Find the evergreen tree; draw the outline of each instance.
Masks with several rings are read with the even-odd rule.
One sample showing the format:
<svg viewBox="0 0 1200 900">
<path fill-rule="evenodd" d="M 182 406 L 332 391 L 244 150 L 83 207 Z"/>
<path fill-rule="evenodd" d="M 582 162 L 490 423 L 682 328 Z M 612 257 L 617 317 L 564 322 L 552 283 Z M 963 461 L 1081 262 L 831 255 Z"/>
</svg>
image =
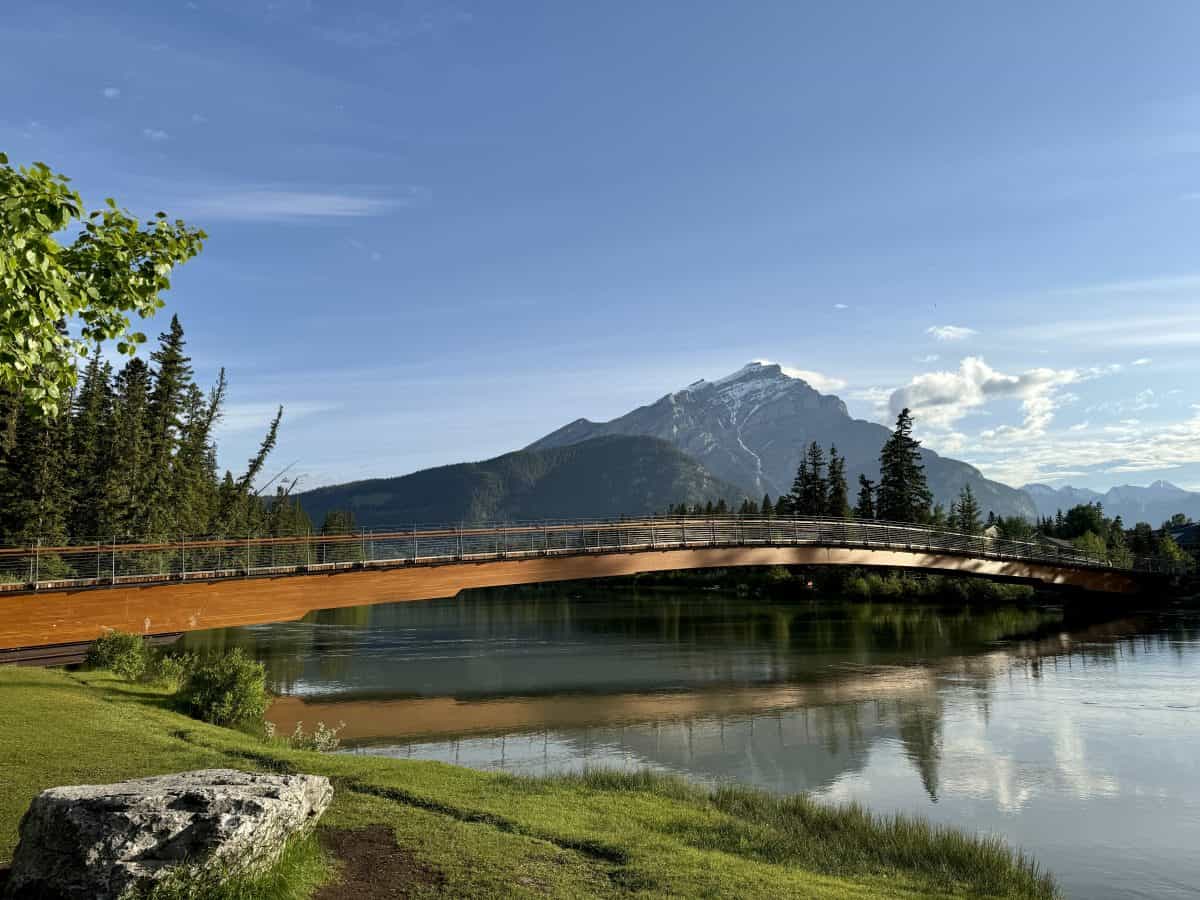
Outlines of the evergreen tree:
<svg viewBox="0 0 1200 900">
<path fill-rule="evenodd" d="M 845 459 L 838 454 L 835 446 L 831 446 L 828 468 L 827 483 L 827 492 L 825 502 L 825 511 L 827 515 L 843 518 L 849 518 L 851 511 L 848 500 L 848 488 L 845 475 Z"/>
<path fill-rule="evenodd" d="M 137 358 L 129 361 L 118 375 L 115 382 L 109 456 L 116 464 L 110 467 L 104 478 L 104 501 L 101 507 L 97 530 L 100 536 L 142 537 L 147 535 L 149 522 L 150 452 L 148 410 L 151 374 L 145 362 Z"/>
<path fill-rule="evenodd" d="M 814 440 L 807 449 L 799 466 L 793 488 L 793 506 L 796 514 L 804 516 L 818 516 L 825 515 L 828 489 L 824 475 L 825 463 L 823 450 Z"/>
<path fill-rule="evenodd" d="M 976 498 L 969 484 L 963 484 L 957 503 L 957 514 L 951 517 L 953 527 L 962 532 L 969 534 L 977 534 L 982 531 L 981 518 L 981 511 Z"/>
<path fill-rule="evenodd" d="M 807 489 L 810 479 L 808 471 L 807 458 L 806 454 L 802 453 L 789 497 L 789 511 L 797 515 L 800 511 L 800 498 Z"/>
<path fill-rule="evenodd" d="M 118 462 L 112 459 L 113 398 L 110 365 L 101 359 L 100 348 L 96 347 L 81 378 L 72 408 L 70 468 L 74 481 L 68 525 L 69 533 L 76 538 L 100 537 L 105 505 L 105 483 L 111 467 Z"/>
<path fill-rule="evenodd" d="M 184 424 L 184 418 L 192 386 L 192 370 L 189 357 L 184 352 L 183 330 L 177 316 L 173 316 L 168 331 L 159 336 L 160 346 L 150 357 L 155 366 L 147 413 L 149 444 L 149 479 L 147 495 L 148 509 L 147 534 L 151 536 L 167 536 L 179 530 L 179 507 L 183 499 L 176 495 L 177 484 L 174 455 Z"/>
<path fill-rule="evenodd" d="M 728 515 L 729 510 L 728 505 L 725 499 L 721 498 L 718 502 L 715 511 L 718 516 L 723 516 Z"/>
<path fill-rule="evenodd" d="M 881 474 L 876 499 L 877 514 L 881 519 L 906 522 L 925 522 L 930 516 L 932 497 L 920 457 L 920 443 L 912 437 L 912 415 L 906 407 L 898 416 L 894 431 L 882 448 L 880 459 Z"/>
<path fill-rule="evenodd" d="M 765 493 L 760 506 L 761 515 L 765 517 L 771 517 L 774 513 L 774 506 L 769 495 Z"/>
<path fill-rule="evenodd" d="M 875 518 L 875 484 L 864 475 L 859 474 L 859 489 L 854 514 L 859 519 L 871 520 Z"/>
<path fill-rule="evenodd" d="M 775 516 L 786 516 L 792 514 L 792 505 L 788 495 L 784 494 L 777 499 L 775 506 Z"/>
<path fill-rule="evenodd" d="M 5 543 L 30 545 L 36 542 L 58 544 L 66 541 L 71 507 L 71 482 L 67 465 L 71 447 L 69 417 L 49 419 L 37 414 L 30 405 L 22 403 L 15 413 L 14 441 L 0 465 L 0 525 L 3 529 Z"/>
</svg>

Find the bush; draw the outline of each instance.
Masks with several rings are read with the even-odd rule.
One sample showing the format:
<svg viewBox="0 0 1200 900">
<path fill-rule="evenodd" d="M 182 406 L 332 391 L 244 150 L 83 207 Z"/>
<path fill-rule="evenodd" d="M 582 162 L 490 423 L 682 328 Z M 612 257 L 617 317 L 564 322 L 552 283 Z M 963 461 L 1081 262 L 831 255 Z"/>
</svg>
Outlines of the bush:
<svg viewBox="0 0 1200 900">
<path fill-rule="evenodd" d="M 142 677 L 144 681 L 177 691 L 187 679 L 198 663 L 198 657 L 193 653 L 174 654 L 158 652 L 150 654 L 146 669 Z"/>
<path fill-rule="evenodd" d="M 141 635 L 115 630 L 110 630 L 95 641 L 88 650 L 85 662 L 91 668 L 108 670 L 121 677 L 131 681 L 139 679 L 146 669 L 149 657 L 149 651 Z"/>
<path fill-rule="evenodd" d="M 191 716 L 213 724 L 225 726 L 260 726 L 267 704 L 264 665 L 250 658 L 239 647 L 224 655 L 198 663 L 188 675 L 178 695 L 179 704 Z"/>
</svg>

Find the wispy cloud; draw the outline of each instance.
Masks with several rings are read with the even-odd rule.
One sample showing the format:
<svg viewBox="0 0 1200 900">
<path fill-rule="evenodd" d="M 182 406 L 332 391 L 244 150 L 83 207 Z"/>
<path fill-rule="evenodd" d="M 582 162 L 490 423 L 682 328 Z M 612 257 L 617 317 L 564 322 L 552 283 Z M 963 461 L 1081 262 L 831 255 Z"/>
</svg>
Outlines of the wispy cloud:
<svg viewBox="0 0 1200 900">
<path fill-rule="evenodd" d="M 1200 462 L 1200 408 L 1190 419 L 1161 426 L 1148 426 L 1133 418 L 1085 432 L 1047 433 L 1018 445 L 991 446 L 983 442 L 964 455 L 990 477 L 1012 484 L 1049 480 L 1049 473 L 1060 472 L 1068 460 L 1072 469 L 1086 474 L 1164 471 Z"/>
<path fill-rule="evenodd" d="M 939 354 L 928 354 L 924 356 L 916 358 L 916 362 L 926 364 L 936 362 L 940 359 Z"/>
<path fill-rule="evenodd" d="M 407 5 L 407 15 L 396 17 L 384 17 L 363 12 L 346 14 L 343 10 L 333 23 L 319 23 L 311 26 L 313 34 L 318 38 L 349 49 L 366 50 L 399 46 L 412 41 L 434 37 L 471 25 L 474 21 L 473 13 L 441 2 L 425 2 Z"/>
<path fill-rule="evenodd" d="M 835 303 L 833 306 L 834 309 L 840 310 L 844 310 L 849 308 L 847 304 L 843 303 Z"/>
<path fill-rule="evenodd" d="M 162 142 L 169 139 L 169 135 L 165 130 L 154 128 L 145 128 L 141 131 L 144 137 L 154 142 Z"/>
<path fill-rule="evenodd" d="M 230 404 L 223 409 L 216 431 L 219 435 L 228 435 L 246 431 L 262 431 L 268 426 L 277 411 L 279 404 L 247 402 Z M 315 414 L 332 411 L 338 408 L 337 404 L 297 402 L 284 402 L 284 422 L 289 425 Z"/>
<path fill-rule="evenodd" d="M 393 208 L 413 205 L 411 196 L 399 198 L 339 192 L 269 189 L 246 189 L 205 194 L 184 199 L 172 206 L 191 216 L 222 220 L 267 222 L 325 218 L 342 218 L 375 216 L 384 214 Z"/>
<path fill-rule="evenodd" d="M 925 332 L 939 341 L 957 341 L 964 340 L 979 333 L 974 329 L 967 327 L 955 325 L 944 325 L 940 326 L 931 326 Z"/>
<path fill-rule="evenodd" d="M 121 94 L 121 90 L 119 88 L 110 86 L 111 87 L 105 87 L 102 92 L 103 97 L 107 99 L 112 100 L 119 98 Z"/>
<path fill-rule="evenodd" d="M 1142 366 L 1150 364 L 1152 361 L 1152 359 L 1147 357 L 1143 357 L 1135 360 L 1130 365 L 1137 366 Z"/>
</svg>

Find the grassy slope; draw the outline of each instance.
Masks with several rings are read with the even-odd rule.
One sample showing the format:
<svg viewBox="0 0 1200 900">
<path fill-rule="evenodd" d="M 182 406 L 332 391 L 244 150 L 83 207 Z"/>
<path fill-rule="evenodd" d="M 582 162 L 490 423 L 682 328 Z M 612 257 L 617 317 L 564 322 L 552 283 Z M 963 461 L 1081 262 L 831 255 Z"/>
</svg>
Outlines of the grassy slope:
<svg viewBox="0 0 1200 900">
<path fill-rule="evenodd" d="M 21 814 L 37 791 L 53 785 L 104 782 L 200 767 L 272 768 L 325 774 L 335 778 L 336 798 L 322 824 L 348 826 L 382 823 L 393 828 L 399 845 L 445 876 L 444 896 L 548 896 L 825 897 L 1052 896 L 1050 886 L 1013 865 L 1007 850 L 915 824 L 881 825 L 864 816 L 738 790 L 709 794 L 672 779 L 599 773 L 582 778 L 533 780 L 481 773 L 436 763 L 308 753 L 271 746 L 249 736 L 199 723 L 170 711 L 161 693 L 123 684 L 103 673 L 76 675 L 47 670 L 0 667 L 0 861 L 11 858 Z"/>
</svg>

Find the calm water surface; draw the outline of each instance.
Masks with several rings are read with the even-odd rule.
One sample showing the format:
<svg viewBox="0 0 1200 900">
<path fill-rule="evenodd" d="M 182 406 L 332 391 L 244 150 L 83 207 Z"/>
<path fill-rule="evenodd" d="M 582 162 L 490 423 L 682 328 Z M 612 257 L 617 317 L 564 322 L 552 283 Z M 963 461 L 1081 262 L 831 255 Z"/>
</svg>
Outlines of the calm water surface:
<svg viewBox="0 0 1200 900">
<path fill-rule="evenodd" d="M 281 729 L 345 721 L 344 742 L 355 752 L 437 760 L 536 775 L 599 766 L 660 769 L 706 782 L 736 781 L 780 792 L 804 791 L 833 801 L 858 800 L 880 812 L 907 811 L 978 832 L 1000 834 L 1052 869 L 1071 897 L 1200 897 L 1200 612 L 1188 610 L 1086 616 L 1056 608 L 975 610 L 909 604 L 853 604 L 817 598 L 783 603 L 714 593 L 608 591 L 583 594 L 541 590 L 469 594 L 458 599 L 317 613 L 303 622 L 193 634 L 184 639 L 192 647 L 244 646 L 265 662 L 279 699 L 270 713 Z"/>
</svg>

